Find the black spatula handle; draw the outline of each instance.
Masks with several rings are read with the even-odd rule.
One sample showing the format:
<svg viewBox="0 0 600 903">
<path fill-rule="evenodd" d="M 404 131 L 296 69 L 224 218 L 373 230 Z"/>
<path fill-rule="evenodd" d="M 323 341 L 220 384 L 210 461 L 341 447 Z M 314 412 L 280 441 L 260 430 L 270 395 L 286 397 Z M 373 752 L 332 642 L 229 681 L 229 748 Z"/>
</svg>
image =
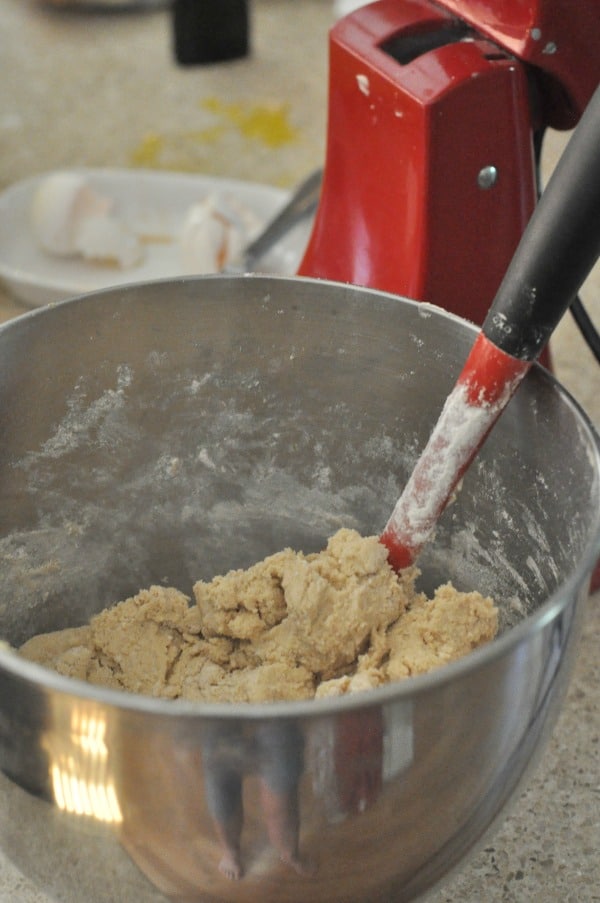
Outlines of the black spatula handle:
<svg viewBox="0 0 600 903">
<path fill-rule="evenodd" d="M 543 349 L 557 324 L 571 303 L 600 255 L 600 88 L 598 86 L 551 177 L 530 220 L 483 325 L 483 332 L 497 347 L 520 360 L 534 360 Z"/>
</svg>

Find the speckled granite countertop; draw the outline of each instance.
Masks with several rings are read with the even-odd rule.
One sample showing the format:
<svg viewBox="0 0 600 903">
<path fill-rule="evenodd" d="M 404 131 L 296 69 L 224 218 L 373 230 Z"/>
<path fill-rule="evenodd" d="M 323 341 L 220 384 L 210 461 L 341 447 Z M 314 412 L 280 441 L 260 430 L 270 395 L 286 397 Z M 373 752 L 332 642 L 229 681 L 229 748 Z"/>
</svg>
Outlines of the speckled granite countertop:
<svg viewBox="0 0 600 903">
<path fill-rule="evenodd" d="M 327 30 L 333 19 L 330 0 L 254 0 L 253 51 L 250 58 L 226 65 L 181 69 L 172 62 L 170 19 L 165 7 L 106 12 L 60 10 L 32 0 L 0 0 L 2 78 L 0 82 L 0 189 L 37 172 L 78 165 L 124 167 L 141 165 L 201 172 L 289 187 L 323 160 L 327 80 Z M 437 903 L 588 903 L 600 897 L 600 593 L 591 599 L 586 627 L 570 692 L 552 739 L 533 777 L 500 829 L 476 855 L 430 899 Z M 558 329 L 553 345 L 556 372 L 600 427 L 600 372 L 568 316 Z M 7 903 L 49 903 L 49 897 L 32 885 L 0 853 L 0 901 Z M 583 289 L 589 310 L 600 323 L 600 274 L 597 270 Z M 0 322 L 26 310 L 0 286 Z M 544 164 L 549 170 L 564 144 L 565 135 L 550 135 Z M 251 130 L 240 126 L 244 115 L 275 116 L 270 127 Z"/>
</svg>

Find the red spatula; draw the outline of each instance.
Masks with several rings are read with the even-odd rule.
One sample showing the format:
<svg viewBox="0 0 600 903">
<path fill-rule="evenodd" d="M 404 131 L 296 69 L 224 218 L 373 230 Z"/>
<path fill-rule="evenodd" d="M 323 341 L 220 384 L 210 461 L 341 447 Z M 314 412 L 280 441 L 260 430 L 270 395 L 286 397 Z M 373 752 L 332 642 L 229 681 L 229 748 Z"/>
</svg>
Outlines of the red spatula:
<svg viewBox="0 0 600 903">
<path fill-rule="evenodd" d="M 600 86 L 592 98 L 552 176 L 533 214 L 473 347 L 424 450 L 381 536 L 381 541 L 389 549 L 389 562 L 397 571 L 413 562 L 429 538 L 460 479 L 532 364 L 546 345 L 553 331 L 600 255 Z"/>
</svg>

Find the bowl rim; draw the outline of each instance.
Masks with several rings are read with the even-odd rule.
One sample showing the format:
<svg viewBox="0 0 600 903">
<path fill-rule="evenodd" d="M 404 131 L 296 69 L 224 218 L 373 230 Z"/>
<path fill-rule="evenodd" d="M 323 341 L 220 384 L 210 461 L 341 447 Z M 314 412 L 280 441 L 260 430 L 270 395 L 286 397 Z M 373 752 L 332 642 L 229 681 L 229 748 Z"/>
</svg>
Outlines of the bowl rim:
<svg viewBox="0 0 600 903">
<path fill-rule="evenodd" d="M 22 658 L 16 650 L 0 641 L 0 669 L 34 687 L 40 693 L 51 691 L 66 697 L 134 714 L 191 720 L 233 720 L 264 721 L 274 719 L 312 719 L 396 703 L 408 703 L 414 698 L 451 683 L 484 665 L 492 664 L 555 620 L 572 599 L 576 599 L 587 584 L 600 553 L 600 504 L 584 548 L 565 579 L 545 602 L 487 644 L 454 661 L 425 674 L 417 675 L 365 691 L 316 699 L 254 703 L 222 703 L 173 700 L 103 687 L 61 675 L 50 669 Z M 424 306 L 431 314 L 455 320 L 475 335 L 479 329 L 475 324 L 440 307 L 376 289 L 311 277 L 252 274 L 238 275 L 215 274 L 170 278 L 101 289 L 30 310 L 0 325 L 1 333 L 32 317 L 43 317 L 55 308 L 79 303 L 112 293 L 142 290 L 147 286 L 184 284 L 217 280 L 310 283 L 404 303 L 422 314 Z M 596 475 L 596 491 L 600 496 L 600 436 L 582 406 L 553 374 L 535 362 L 531 370 L 552 386 L 577 419 L 587 440 Z"/>
</svg>

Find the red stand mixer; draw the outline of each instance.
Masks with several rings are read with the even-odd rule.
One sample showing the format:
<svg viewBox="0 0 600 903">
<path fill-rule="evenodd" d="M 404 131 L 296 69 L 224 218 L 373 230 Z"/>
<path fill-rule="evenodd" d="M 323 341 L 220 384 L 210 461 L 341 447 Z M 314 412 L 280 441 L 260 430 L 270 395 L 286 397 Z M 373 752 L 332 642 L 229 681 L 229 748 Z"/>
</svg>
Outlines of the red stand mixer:
<svg viewBox="0 0 600 903">
<path fill-rule="evenodd" d="M 360 8 L 337 22 L 330 34 L 329 117 L 323 187 L 313 230 L 299 273 L 360 284 L 427 301 L 481 324 L 538 198 L 538 149 L 546 126 L 562 129 L 574 127 L 600 79 L 600 5 L 592 0 L 383 0 Z"/>
</svg>

